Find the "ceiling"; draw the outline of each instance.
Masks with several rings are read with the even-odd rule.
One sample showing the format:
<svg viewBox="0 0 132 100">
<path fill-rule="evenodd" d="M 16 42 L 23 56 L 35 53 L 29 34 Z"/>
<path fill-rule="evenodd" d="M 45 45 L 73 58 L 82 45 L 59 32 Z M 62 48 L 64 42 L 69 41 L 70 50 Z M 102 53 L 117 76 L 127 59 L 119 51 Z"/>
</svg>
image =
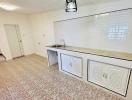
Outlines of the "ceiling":
<svg viewBox="0 0 132 100">
<path fill-rule="evenodd" d="M 8 2 L 15 5 L 21 7 L 16 11 L 19 12 L 28 13 L 32 13 L 43 12 L 56 10 L 61 9 L 65 9 L 65 0 L 0 0 L 0 2 Z M 77 0 L 78 6 L 82 6 L 87 5 L 96 4 L 100 3 L 114 1 L 112 0 Z M 116 1 L 118 0 L 113 0 Z M 0 10 L 2 10 L 1 8 Z"/>
</svg>

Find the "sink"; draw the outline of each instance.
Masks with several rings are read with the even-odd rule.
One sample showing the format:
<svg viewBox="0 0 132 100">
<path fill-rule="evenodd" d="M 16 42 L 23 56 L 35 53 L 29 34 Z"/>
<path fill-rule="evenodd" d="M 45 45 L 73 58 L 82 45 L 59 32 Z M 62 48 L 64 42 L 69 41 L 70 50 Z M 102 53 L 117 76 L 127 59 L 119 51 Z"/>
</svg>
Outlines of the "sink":
<svg viewBox="0 0 132 100">
<path fill-rule="evenodd" d="M 63 47 L 63 45 L 55 44 L 57 45 L 53 45 L 50 47 L 57 47 L 55 48 L 59 47 Z"/>
</svg>

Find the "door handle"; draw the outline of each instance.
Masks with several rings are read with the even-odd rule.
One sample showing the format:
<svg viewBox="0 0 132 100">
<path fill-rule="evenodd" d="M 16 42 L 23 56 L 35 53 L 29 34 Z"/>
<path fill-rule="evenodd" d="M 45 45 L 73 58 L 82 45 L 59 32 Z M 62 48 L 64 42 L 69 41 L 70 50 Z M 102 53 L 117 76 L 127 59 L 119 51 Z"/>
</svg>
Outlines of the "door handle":
<svg viewBox="0 0 132 100">
<path fill-rule="evenodd" d="M 22 42 L 22 40 L 19 40 L 19 42 Z"/>
</svg>

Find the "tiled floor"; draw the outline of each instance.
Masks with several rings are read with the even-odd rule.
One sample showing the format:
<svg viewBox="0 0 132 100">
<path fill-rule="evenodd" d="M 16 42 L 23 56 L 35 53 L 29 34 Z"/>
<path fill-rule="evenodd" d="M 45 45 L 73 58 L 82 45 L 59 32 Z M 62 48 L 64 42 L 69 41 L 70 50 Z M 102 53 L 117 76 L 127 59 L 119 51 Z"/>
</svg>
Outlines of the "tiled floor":
<svg viewBox="0 0 132 100">
<path fill-rule="evenodd" d="M 46 59 L 36 55 L 29 55 L 31 56 L 19 58 L 14 60 L 8 61 L 0 64 L 0 100 L 123 100 L 123 99 L 118 97 L 115 95 L 107 93 L 105 91 L 98 89 L 97 88 L 87 84 L 84 82 L 80 81 L 61 72 L 59 72 L 57 67 L 53 66 L 49 68 L 47 65 L 47 63 Z"/>
</svg>

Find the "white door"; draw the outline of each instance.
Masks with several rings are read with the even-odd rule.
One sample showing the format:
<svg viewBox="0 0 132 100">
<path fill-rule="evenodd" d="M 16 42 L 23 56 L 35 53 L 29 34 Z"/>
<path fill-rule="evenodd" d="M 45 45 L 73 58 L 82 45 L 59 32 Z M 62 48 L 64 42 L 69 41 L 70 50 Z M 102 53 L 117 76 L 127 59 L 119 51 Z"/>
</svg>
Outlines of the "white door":
<svg viewBox="0 0 132 100">
<path fill-rule="evenodd" d="M 6 32 L 9 45 L 12 57 L 13 58 L 14 58 L 18 57 L 23 56 L 24 52 L 23 54 L 23 49 L 21 35 L 19 30 L 19 26 L 18 25 L 10 24 L 6 24 L 4 25 L 5 29 L 5 33 Z"/>
<path fill-rule="evenodd" d="M 130 73 L 130 69 L 125 68 L 113 65 L 103 63 L 92 61 L 90 61 L 89 64 L 88 81 L 89 81 L 104 87 L 111 90 L 116 92 L 124 96 L 126 95 L 126 93 L 129 77 Z"/>
<path fill-rule="evenodd" d="M 65 71 L 71 73 L 71 67 L 72 63 L 71 65 L 71 60 L 70 56 L 63 54 L 61 54 L 61 63 L 62 65 L 61 66 L 63 71 Z"/>
<path fill-rule="evenodd" d="M 72 57 L 71 55 L 72 68 L 71 66 L 72 74 L 73 74 L 77 76 L 82 77 L 82 59 L 77 57 Z"/>
<path fill-rule="evenodd" d="M 114 91 L 123 95 L 127 94 L 126 93 L 126 91 L 128 84 L 129 77 L 130 73 L 130 69 L 122 68 L 123 67 L 118 67 L 111 65 L 107 65 L 108 67 L 108 71 L 107 71 L 109 76 L 107 77 L 109 77 L 108 80 L 108 84 L 106 85 L 109 89 L 114 90 Z"/>
<path fill-rule="evenodd" d="M 61 54 L 61 59 L 62 63 L 61 61 L 62 65 L 62 70 L 70 73 L 79 77 L 82 77 L 82 59 L 77 57 L 69 56 L 70 55 Z"/>
</svg>

